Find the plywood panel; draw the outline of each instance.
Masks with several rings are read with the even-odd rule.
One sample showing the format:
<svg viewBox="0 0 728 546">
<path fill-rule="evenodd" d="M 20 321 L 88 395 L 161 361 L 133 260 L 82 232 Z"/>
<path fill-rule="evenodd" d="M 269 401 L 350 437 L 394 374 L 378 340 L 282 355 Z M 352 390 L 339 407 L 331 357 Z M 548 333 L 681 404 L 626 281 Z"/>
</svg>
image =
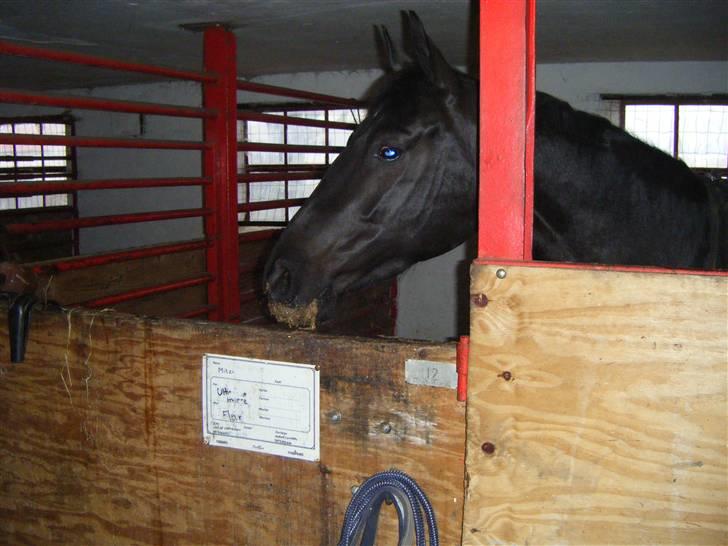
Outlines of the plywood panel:
<svg viewBox="0 0 728 546">
<path fill-rule="evenodd" d="M 69 313 L 38 312 L 34 317 L 25 363 L 8 365 L 7 324 L 0 318 L 0 537 L 11 544 L 154 544 L 319 545 L 336 544 L 351 488 L 376 471 L 396 467 L 412 474 L 430 496 L 438 513 L 443 545 L 460 543 L 464 461 L 464 409 L 451 390 L 411 386 L 404 383 L 403 372 L 405 358 L 454 361 L 454 346 L 336 338 L 306 333 L 187 321 L 141 319 L 129 315 L 76 311 Z M 321 368 L 322 400 L 322 451 L 320 464 L 291 460 L 203 445 L 201 431 L 201 355 L 206 352 L 318 364 Z M 338 423 L 329 418 L 334 412 L 342 416 Z M 390 423 L 392 432 L 385 433 L 382 423 Z M 387 538 L 382 543 L 392 543 L 392 524 Z"/>
<path fill-rule="evenodd" d="M 542 267 L 501 267 L 507 276 L 499 279 L 496 266 L 475 266 L 472 279 L 471 348 L 468 397 L 467 488 L 463 543 L 470 545 L 493 544 L 728 544 L 728 403 L 728 281 L 726 277 L 568 270 Z"/>
</svg>

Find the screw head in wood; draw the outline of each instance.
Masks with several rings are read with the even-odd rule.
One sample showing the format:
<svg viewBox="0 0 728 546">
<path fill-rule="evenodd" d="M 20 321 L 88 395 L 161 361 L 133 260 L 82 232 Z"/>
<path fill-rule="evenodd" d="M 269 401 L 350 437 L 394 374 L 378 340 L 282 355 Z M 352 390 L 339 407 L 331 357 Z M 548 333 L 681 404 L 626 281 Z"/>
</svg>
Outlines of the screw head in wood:
<svg viewBox="0 0 728 546">
<path fill-rule="evenodd" d="M 499 268 L 496 272 L 496 274 L 497 278 L 502 279 L 506 278 L 507 274 L 506 270 L 502 268 Z"/>
<path fill-rule="evenodd" d="M 482 451 L 486 454 L 488 455 L 492 455 L 495 451 L 495 446 L 493 443 L 489 442 L 484 442 L 481 446 Z"/>
<path fill-rule="evenodd" d="M 487 295 L 482 293 L 481 293 L 471 295 L 471 300 L 473 304 L 477 307 L 486 307 L 488 304 L 488 299 Z"/>
</svg>

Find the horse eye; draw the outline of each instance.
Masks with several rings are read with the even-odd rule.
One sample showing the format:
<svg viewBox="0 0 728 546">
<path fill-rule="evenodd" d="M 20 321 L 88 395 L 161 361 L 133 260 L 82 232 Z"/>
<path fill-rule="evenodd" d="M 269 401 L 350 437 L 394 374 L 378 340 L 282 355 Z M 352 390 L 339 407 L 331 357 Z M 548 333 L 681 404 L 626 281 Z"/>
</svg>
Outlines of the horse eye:
<svg viewBox="0 0 728 546">
<path fill-rule="evenodd" d="M 388 161 L 392 161 L 397 159 L 401 156 L 401 151 L 397 148 L 389 146 L 384 146 L 379 149 L 378 156 L 380 158 Z"/>
</svg>

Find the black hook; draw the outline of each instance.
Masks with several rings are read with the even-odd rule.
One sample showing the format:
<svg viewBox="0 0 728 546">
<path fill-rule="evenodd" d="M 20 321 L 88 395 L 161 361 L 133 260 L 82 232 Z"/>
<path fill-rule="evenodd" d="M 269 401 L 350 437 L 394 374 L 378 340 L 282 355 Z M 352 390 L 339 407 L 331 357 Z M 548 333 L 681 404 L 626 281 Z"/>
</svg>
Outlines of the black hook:
<svg viewBox="0 0 728 546">
<path fill-rule="evenodd" d="M 10 341 L 11 363 L 22 363 L 24 360 L 30 323 L 31 312 L 38 300 L 34 295 L 28 294 L 21 294 L 16 297 L 9 308 L 8 315 Z"/>
</svg>

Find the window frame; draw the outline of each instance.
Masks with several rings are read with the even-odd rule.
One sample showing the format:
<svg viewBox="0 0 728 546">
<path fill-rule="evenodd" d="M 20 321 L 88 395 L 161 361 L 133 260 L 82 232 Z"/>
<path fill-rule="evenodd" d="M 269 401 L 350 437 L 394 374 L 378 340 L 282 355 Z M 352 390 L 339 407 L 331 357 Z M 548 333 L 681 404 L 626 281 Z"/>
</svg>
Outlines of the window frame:
<svg viewBox="0 0 728 546">
<path fill-rule="evenodd" d="M 728 106 L 728 94 L 713 94 L 707 95 L 685 94 L 628 95 L 622 94 L 602 94 L 601 99 L 607 101 L 617 101 L 619 105 L 619 127 L 625 130 L 626 108 L 633 105 L 660 105 L 673 107 L 673 120 L 674 128 L 671 156 L 679 160 L 679 138 L 680 106 L 689 105 L 715 105 Z M 723 180 L 728 180 L 728 158 L 725 167 L 689 167 L 696 173 Z"/>
<path fill-rule="evenodd" d="M 25 182 L 30 183 L 47 181 L 45 176 L 56 177 L 65 176 L 65 180 L 74 180 L 78 178 L 76 147 L 63 145 L 67 151 L 65 156 L 53 156 L 53 159 L 64 159 L 68 162 L 64 172 L 46 174 L 44 165 L 38 168 L 38 176 L 42 180 L 28 180 L 24 178 L 17 178 L 18 172 L 18 155 L 15 150 L 17 145 L 13 144 L 13 155 L 7 160 L 15 162 L 15 169 L 0 167 L 0 184 Z M 47 194 L 29 194 L 21 196 L 7 197 L 1 199 L 15 199 L 15 208 L 0 209 L 0 215 L 7 215 L 31 213 L 41 213 L 45 211 L 56 211 L 71 210 L 77 217 L 77 200 L 75 191 L 62 191 L 58 193 L 68 195 L 67 205 L 46 205 Z M 66 126 L 66 132 L 64 136 L 75 136 L 75 118 L 68 113 L 61 114 L 40 116 L 16 116 L 0 117 L 0 125 L 12 125 L 35 124 L 39 125 L 48 124 L 61 124 Z M 41 197 L 43 201 L 43 206 L 23 207 L 19 206 L 18 199 Z M 5 178 L 5 175 L 13 172 L 14 169 L 16 178 Z M 41 149 L 40 161 L 44 162 L 43 145 L 39 145 Z"/>
<path fill-rule="evenodd" d="M 282 103 L 241 103 L 237 105 L 238 111 L 249 111 L 265 114 L 274 113 L 283 117 L 288 117 L 290 112 L 311 111 L 322 111 L 324 115 L 323 123 L 330 123 L 330 111 L 347 110 L 358 113 L 352 116 L 359 119 L 354 124 L 360 124 L 366 114 L 364 104 L 348 108 L 341 105 L 324 103 L 300 102 L 284 102 Z M 285 160 L 280 164 L 281 180 L 284 184 L 283 189 L 283 200 L 288 201 L 290 197 L 290 179 L 286 177 L 286 173 L 291 173 L 303 167 L 316 168 L 321 168 L 321 172 L 311 177 L 320 179 L 332 161 L 331 156 L 334 152 L 313 152 L 325 155 L 324 162 L 319 164 L 295 164 L 289 162 L 289 154 L 301 152 L 281 152 Z M 284 221 L 250 220 L 251 212 L 243 213 L 247 219 L 238 221 L 239 227 L 243 229 L 250 228 L 256 229 L 264 227 L 285 227 L 290 221 L 293 215 L 291 209 L 300 207 L 300 205 L 280 207 L 284 209 Z M 247 154 L 243 153 L 243 162 L 238 163 L 237 168 L 238 174 L 251 173 L 250 166 L 247 162 Z M 293 127 L 302 127 L 299 125 L 284 123 L 275 123 L 283 128 L 283 145 L 288 144 L 288 128 Z M 330 142 L 330 131 L 337 128 L 331 127 L 324 127 L 324 141 L 323 146 L 328 146 Z M 250 182 L 239 182 L 244 185 L 245 202 L 250 204 Z M 243 137 L 247 142 L 248 120 L 242 120 L 243 128 Z M 274 171 L 277 165 L 261 165 L 261 171 L 267 170 Z"/>
</svg>

